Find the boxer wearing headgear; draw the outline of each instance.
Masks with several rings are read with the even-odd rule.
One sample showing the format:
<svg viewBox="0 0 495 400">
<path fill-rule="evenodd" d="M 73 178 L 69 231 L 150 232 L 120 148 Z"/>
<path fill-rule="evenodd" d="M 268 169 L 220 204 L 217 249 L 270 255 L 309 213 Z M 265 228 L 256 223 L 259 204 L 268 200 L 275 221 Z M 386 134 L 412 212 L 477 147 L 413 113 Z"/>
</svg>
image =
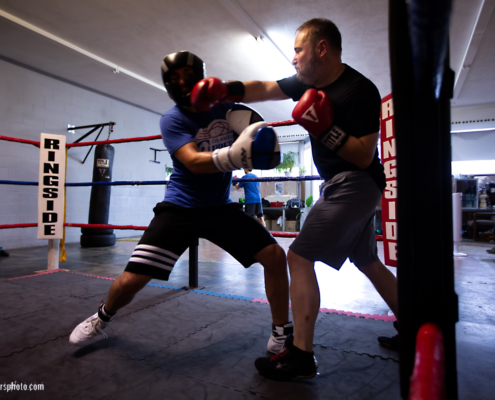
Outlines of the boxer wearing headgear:
<svg viewBox="0 0 495 400">
<path fill-rule="evenodd" d="M 228 252 L 246 268 L 256 262 L 261 263 L 265 269 L 265 286 L 272 313 L 272 332 L 266 349 L 273 353 L 282 352 L 286 336 L 292 332 L 292 324 L 289 320 L 289 298 L 288 277 L 285 252 L 266 229 L 253 218 L 243 212 L 241 204 L 230 201 L 230 188 L 232 184 L 232 170 L 243 168 L 255 169 L 272 168 L 280 163 L 280 155 L 276 133 L 273 128 L 269 127 L 255 111 L 246 106 L 224 101 L 216 107 L 201 112 L 190 104 L 190 93 L 193 85 L 204 78 L 204 65 L 200 58 L 186 51 L 166 55 L 162 63 L 162 77 L 169 96 L 176 104 L 161 117 L 160 124 L 163 141 L 173 161 L 173 171 L 168 184 L 164 200 L 154 208 L 155 215 L 132 255 L 123 274 L 112 284 L 106 302 L 101 304 L 98 312 L 77 326 L 70 336 L 70 342 L 77 345 L 84 344 L 100 334 L 105 335 L 103 330 L 118 310 L 128 304 L 137 292 L 152 279 L 167 280 L 181 254 L 198 238 L 207 239 Z M 234 141 L 234 129 L 240 136 Z"/>
<path fill-rule="evenodd" d="M 190 95 L 193 88 L 196 83 L 205 78 L 205 67 L 203 62 L 199 57 L 188 51 L 181 51 L 179 52 L 170 54 L 165 57 L 162 62 L 161 69 L 162 80 L 170 98 L 179 106 L 184 107 L 191 107 Z M 190 73 L 187 77 L 186 86 L 191 89 L 187 93 L 183 93 L 181 86 L 178 81 L 173 79 L 172 72 L 180 68 L 184 68 L 185 67 L 190 68 Z"/>
<path fill-rule="evenodd" d="M 280 153 L 277 136 L 273 128 L 268 127 L 266 123 L 248 126 L 255 121 L 262 121 L 261 116 L 245 105 L 235 106 L 228 104 L 223 104 L 223 108 L 227 107 L 229 116 L 227 118 L 230 124 L 235 126 L 231 146 L 221 150 L 217 148 L 213 151 L 212 158 L 214 165 L 217 170 L 226 172 L 241 168 L 272 169 L 280 163 Z M 194 112 L 208 112 L 213 107 L 201 108 L 191 106 L 191 92 L 193 88 L 201 90 L 205 93 L 215 92 L 215 96 L 221 96 L 221 103 L 228 103 L 241 99 L 242 96 L 229 94 L 229 83 L 224 83 L 216 78 L 205 79 L 205 69 L 203 61 L 197 56 L 187 51 L 182 51 L 165 56 L 162 62 L 161 71 L 164 84 L 170 97 L 178 106 L 186 108 Z M 245 118 L 249 112 L 251 116 L 255 114 L 256 118 Z M 234 87 L 237 88 L 239 82 L 233 82 Z M 217 108 L 214 113 L 222 112 Z M 240 129 L 245 128 L 245 133 Z"/>
</svg>

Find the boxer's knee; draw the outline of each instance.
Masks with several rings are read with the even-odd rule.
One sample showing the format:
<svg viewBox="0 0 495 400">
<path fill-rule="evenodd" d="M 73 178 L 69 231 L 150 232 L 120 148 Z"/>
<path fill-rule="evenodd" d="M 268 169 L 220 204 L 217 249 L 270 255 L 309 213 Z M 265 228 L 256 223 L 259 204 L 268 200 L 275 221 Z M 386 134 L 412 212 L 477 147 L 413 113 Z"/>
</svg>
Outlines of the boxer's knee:
<svg viewBox="0 0 495 400">
<path fill-rule="evenodd" d="M 276 268 L 279 269 L 281 268 L 286 269 L 287 265 L 287 261 L 285 252 L 281 246 L 277 244 L 273 244 L 266 247 L 256 254 L 255 257 L 256 261 L 260 262 L 265 268 L 272 269 Z"/>
<path fill-rule="evenodd" d="M 132 272 L 124 271 L 122 275 L 118 278 L 116 282 L 120 291 L 127 293 L 135 293 L 142 289 L 151 279 L 150 276 L 134 273 Z"/>
</svg>

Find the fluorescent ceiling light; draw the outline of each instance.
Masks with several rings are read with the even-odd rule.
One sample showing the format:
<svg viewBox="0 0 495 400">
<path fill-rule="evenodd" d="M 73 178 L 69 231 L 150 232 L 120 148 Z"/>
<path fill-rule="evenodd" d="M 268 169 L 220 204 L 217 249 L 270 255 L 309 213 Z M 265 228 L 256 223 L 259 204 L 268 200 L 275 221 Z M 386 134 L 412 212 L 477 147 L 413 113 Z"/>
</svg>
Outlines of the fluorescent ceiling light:
<svg viewBox="0 0 495 400">
<path fill-rule="evenodd" d="M 495 128 L 477 128 L 479 129 L 475 129 L 457 130 L 451 130 L 451 133 L 458 133 L 475 132 L 487 131 L 491 131 L 495 130 Z"/>
<path fill-rule="evenodd" d="M 451 163 L 452 173 L 454 176 L 463 175 L 490 175 L 495 174 L 495 160 L 472 160 L 470 161 L 454 161 Z"/>
<path fill-rule="evenodd" d="M 257 24 L 246 12 L 236 0 L 217 0 L 239 23 L 248 33 L 257 40 L 255 41 L 265 47 L 264 51 L 270 60 L 274 57 L 279 58 L 278 65 L 279 74 L 285 75 L 286 76 L 293 75 L 295 72 L 291 62 L 292 55 L 287 55 L 286 51 L 282 51 L 277 42 L 272 39 L 271 34 L 262 31 L 262 30 Z"/>
<path fill-rule="evenodd" d="M 111 62 L 85 50 L 67 41 L 33 25 L 0 9 L 0 16 L 1 16 L 13 22 L 41 35 L 58 43 L 75 51 L 110 67 L 114 73 L 122 73 L 141 81 L 160 90 L 166 91 L 164 87 L 153 82 L 143 77 L 121 67 L 116 64 Z"/>
<path fill-rule="evenodd" d="M 256 40 L 251 34 L 242 32 L 242 33 L 232 38 L 238 47 L 246 54 L 248 54 L 251 59 L 259 68 L 262 73 L 262 80 L 272 80 L 274 81 L 289 76 L 294 75 L 296 71 L 281 54 L 279 51 L 276 51 L 271 42 L 265 39 L 261 40 L 260 39 Z"/>
<path fill-rule="evenodd" d="M 269 35 L 273 42 L 277 43 L 277 48 L 285 57 L 289 62 L 292 66 L 292 61 L 291 61 L 294 57 L 295 53 L 294 49 L 295 31 L 294 33 L 294 37 L 289 38 L 285 34 L 278 31 L 273 30 L 268 32 Z"/>
</svg>

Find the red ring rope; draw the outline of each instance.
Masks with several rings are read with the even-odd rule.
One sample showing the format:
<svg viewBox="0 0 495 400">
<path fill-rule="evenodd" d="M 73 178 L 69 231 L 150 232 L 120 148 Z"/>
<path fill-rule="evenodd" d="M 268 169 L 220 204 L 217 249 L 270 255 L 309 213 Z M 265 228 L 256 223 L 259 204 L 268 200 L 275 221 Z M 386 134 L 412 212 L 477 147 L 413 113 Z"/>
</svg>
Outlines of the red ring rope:
<svg viewBox="0 0 495 400">
<path fill-rule="evenodd" d="M 134 230 L 145 230 L 148 228 L 145 226 L 121 225 L 97 224 L 68 223 L 64 223 L 64 226 L 69 227 L 91 228 L 100 229 L 111 229 Z M 21 228 L 33 227 L 37 227 L 39 225 L 36 223 L 23 223 L 25 224 L 20 224 L 0 225 L 0 229 Z M 275 237 L 281 237 L 294 238 L 298 236 L 299 232 L 292 232 L 270 231 L 271 235 Z M 375 235 L 377 241 L 382 241 L 383 237 L 380 235 Z"/>
<path fill-rule="evenodd" d="M 285 120 L 287 121 L 273 122 L 268 123 L 268 126 L 276 127 L 279 126 L 287 126 L 296 125 L 297 123 L 296 121 L 292 120 Z"/>
<path fill-rule="evenodd" d="M 146 230 L 148 226 L 121 225 L 99 224 L 91 224 L 71 223 L 64 223 L 64 226 L 71 227 L 91 228 L 104 229 L 113 229 L 134 230 Z"/>
<path fill-rule="evenodd" d="M 155 140 L 163 138 L 161 135 L 153 135 L 155 136 L 137 137 L 125 139 L 119 139 L 99 141 L 86 142 L 74 143 L 70 143 L 66 144 L 66 148 L 75 147 L 80 147 L 85 146 L 102 144 L 121 143 L 126 143 L 133 142 Z M 9 137 L 0 135 L 0 140 L 3 140 L 15 142 L 30 144 L 34 145 L 39 147 L 41 142 Z M 284 121 L 274 122 L 270 122 L 266 125 L 274 127 L 295 125 L 297 122 L 293 120 L 288 120 Z"/>
<path fill-rule="evenodd" d="M 64 223 L 64 226 L 69 227 L 89 228 L 102 229 L 111 229 L 134 230 L 146 230 L 147 226 L 120 225 L 100 224 L 93 224 L 71 223 Z M 19 228 L 36 227 L 39 225 L 36 223 L 27 223 L 21 224 L 0 225 L 0 229 Z M 275 237 L 297 237 L 298 233 L 284 232 L 277 231 L 273 232 L 269 232 Z"/>
<path fill-rule="evenodd" d="M 40 142 L 38 141 L 34 141 L 23 139 L 7 137 L 8 136 L 1 136 L 0 134 L 0 140 L 4 140 L 8 141 L 17 142 L 35 145 L 35 146 L 39 147 L 40 146 Z"/>
<path fill-rule="evenodd" d="M 39 225 L 36 223 L 24 223 L 22 224 L 16 224 L 4 225 L 0 225 L 0 229 L 19 228 L 36 227 Z"/>
<path fill-rule="evenodd" d="M 294 232 L 288 232 L 274 231 L 270 231 L 271 235 L 275 237 L 283 237 L 294 238 L 298 236 L 298 233 Z"/>
<path fill-rule="evenodd" d="M 163 137 L 160 135 L 154 135 L 156 136 L 138 137 L 126 139 L 119 139 L 99 141 L 74 143 L 66 144 L 66 147 L 70 148 L 71 147 L 78 147 L 92 145 L 106 144 L 117 143 L 123 143 L 143 141 L 160 139 Z"/>
</svg>

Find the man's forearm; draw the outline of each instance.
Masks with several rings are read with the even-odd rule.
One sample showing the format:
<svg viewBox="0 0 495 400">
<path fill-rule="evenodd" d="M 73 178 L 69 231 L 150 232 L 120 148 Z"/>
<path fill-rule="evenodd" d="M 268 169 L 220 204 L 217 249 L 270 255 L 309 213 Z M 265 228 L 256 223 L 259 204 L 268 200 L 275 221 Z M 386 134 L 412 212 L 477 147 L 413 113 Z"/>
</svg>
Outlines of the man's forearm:
<svg viewBox="0 0 495 400">
<path fill-rule="evenodd" d="M 205 174 L 219 172 L 215 166 L 212 160 L 212 152 L 199 152 L 197 146 L 195 142 L 190 142 L 181 147 L 175 151 L 174 156 L 183 164 L 194 174 Z"/>
<path fill-rule="evenodd" d="M 358 138 L 350 136 L 342 148 L 336 153 L 343 159 L 356 165 L 362 169 L 366 169 L 372 162 L 376 148 L 377 139 L 378 133 Z"/>
<path fill-rule="evenodd" d="M 243 102 L 249 103 L 254 102 L 260 102 L 270 100 L 283 100 L 288 98 L 282 91 L 276 81 L 250 81 L 246 82 L 243 82 L 245 87 L 245 93 L 244 97 Z"/>
</svg>

